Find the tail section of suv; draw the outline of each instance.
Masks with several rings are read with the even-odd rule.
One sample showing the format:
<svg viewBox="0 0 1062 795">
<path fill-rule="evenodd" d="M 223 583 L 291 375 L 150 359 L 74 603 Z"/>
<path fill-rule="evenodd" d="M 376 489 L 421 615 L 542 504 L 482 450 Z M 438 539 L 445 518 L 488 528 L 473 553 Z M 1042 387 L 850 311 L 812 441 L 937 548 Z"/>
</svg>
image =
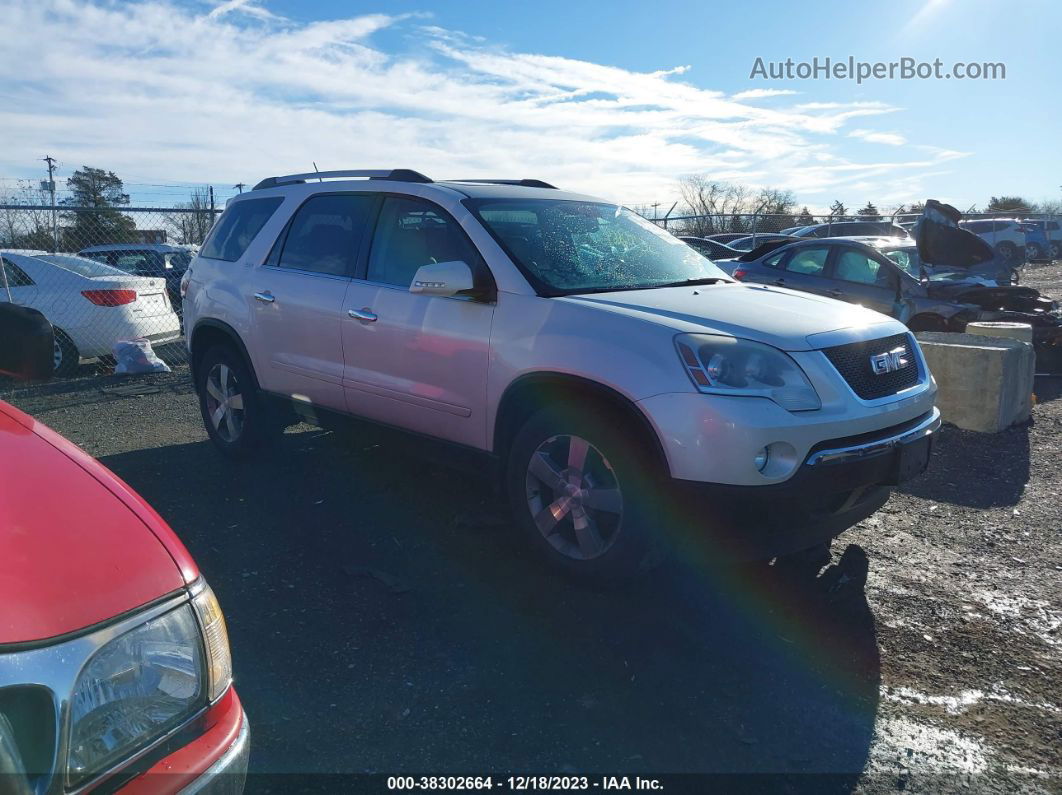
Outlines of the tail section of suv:
<svg viewBox="0 0 1062 795">
<path fill-rule="evenodd" d="M 243 455 L 276 428 L 277 405 L 314 419 L 351 416 L 414 432 L 481 453 L 495 464 L 519 529 L 551 562 L 580 576 L 611 577 L 637 572 L 662 542 L 680 539 L 715 557 L 773 557 L 821 544 L 879 508 L 895 483 L 924 470 L 940 415 L 934 407 L 935 385 L 916 343 L 901 324 L 873 311 L 807 293 L 735 282 L 683 242 L 620 206 L 530 180 L 433 181 L 414 171 L 339 172 L 271 178 L 231 201 L 183 280 L 188 343 L 205 425 L 214 444 L 231 456 Z"/>
</svg>

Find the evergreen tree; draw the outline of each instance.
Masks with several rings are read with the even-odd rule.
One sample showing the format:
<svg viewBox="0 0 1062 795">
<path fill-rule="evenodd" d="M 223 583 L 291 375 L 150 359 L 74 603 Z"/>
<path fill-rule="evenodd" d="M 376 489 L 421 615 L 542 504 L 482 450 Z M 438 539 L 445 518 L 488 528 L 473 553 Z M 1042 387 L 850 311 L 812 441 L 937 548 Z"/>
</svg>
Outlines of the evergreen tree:
<svg viewBox="0 0 1062 795">
<path fill-rule="evenodd" d="M 1010 215 L 1023 215 L 1033 212 L 1032 204 L 1019 196 L 1002 196 L 998 197 L 992 196 L 985 210 L 986 213 Z"/>
<path fill-rule="evenodd" d="M 116 209 L 129 204 L 129 196 L 125 193 L 122 180 L 112 172 L 97 168 L 84 166 L 67 179 L 67 187 L 72 194 L 59 203 L 74 209 L 64 213 L 64 219 L 68 224 L 63 230 L 63 246 L 66 250 L 75 251 L 88 246 L 106 243 L 120 243 L 137 242 L 136 222 Z"/>
<path fill-rule="evenodd" d="M 847 213 L 847 209 L 841 200 L 837 200 L 830 206 L 830 219 L 835 222 L 844 221 L 848 220 Z"/>
<path fill-rule="evenodd" d="M 880 214 L 877 208 L 869 201 L 868 201 L 865 207 L 861 208 L 857 213 L 861 220 L 872 221 L 877 221 L 881 220 Z"/>
<path fill-rule="evenodd" d="M 817 223 L 805 205 L 802 209 L 800 214 L 797 219 L 797 223 L 803 226 L 808 226 Z"/>
</svg>

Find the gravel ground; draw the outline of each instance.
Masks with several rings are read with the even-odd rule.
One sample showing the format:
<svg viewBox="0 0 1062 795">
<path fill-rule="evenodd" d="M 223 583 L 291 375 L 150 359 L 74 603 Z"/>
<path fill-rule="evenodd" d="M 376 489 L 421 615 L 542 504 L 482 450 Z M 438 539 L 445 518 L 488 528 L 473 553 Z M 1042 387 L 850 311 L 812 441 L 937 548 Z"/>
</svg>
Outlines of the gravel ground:
<svg viewBox="0 0 1062 795">
<path fill-rule="evenodd" d="M 420 460 L 407 442 L 375 432 L 346 439 L 305 426 L 290 429 L 276 448 L 246 466 L 232 466 L 212 451 L 202 430 L 186 370 L 129 380 L 91 375 L 38 388 L 0 389 L 0 394 L 95 454 L 148 499 L 182 536 L 227 610 L 238 688 L 253 723 L 252 771 L 259 773 L 409 772 L 440 773 L 570 772 L 620 774 L 706 771 L 805 774 L 787 782 L 787 790 L 1062 791 L 1062 379 L 1039 379 L 1032 423 L 990 437 L 943 428 L 930 471 L 895 494 L 882 511 L 838 539 L 832 564 L 815 579 L 737 576 L 676 559 L 643 583 L 608 592 L 579 588 L 543 573 L 512 543 L 503 511 L 480 476 Z M 1027 282 L 1062 296 L 1062 265 L 1032 269 Z M 251 777 L 250 791 L 282 790 L 274 777 Z M 101 390 L 132 386 L 124 395 Z"/>
</svg>

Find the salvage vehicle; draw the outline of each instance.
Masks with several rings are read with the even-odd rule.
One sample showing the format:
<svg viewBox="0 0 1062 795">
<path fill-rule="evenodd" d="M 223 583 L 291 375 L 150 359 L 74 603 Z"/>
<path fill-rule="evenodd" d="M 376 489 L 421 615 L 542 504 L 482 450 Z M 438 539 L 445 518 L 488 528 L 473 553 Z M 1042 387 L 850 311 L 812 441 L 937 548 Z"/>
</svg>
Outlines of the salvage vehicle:
<svg viewBox="0 0 1062 795">
<path fill-rule="evenodd" d="M 901 323 L 875 311 L 803 292 L 735 281 L 676 237 L 621 206 L 531 180 L 433 180 L 412 170 L 339 171 L 271 177 L 231 200 L 183 280 L 190 360 L 206 431 L 219 451 L 242 458 L 297 417 L 326 425 L 353 417 L 408 431 L 480 459 L 507 496 L 517 528 L 548 562 L 578 578 L 628 577 L 648 568 L 674 541 L 697 543 L 711 561 L 776 557 L 820 547 L 882 506 L 894 485 L 925 470 L 939 420 L 935 384 L 915 339 Z"/>
<path fill-rule="evenodd" d="M 132 275 L 161 277 L 166 280 L 167 288 L 172 305 L 180 312 L 179 283 L 194 253 L 192 248 L 167 244 L 104 244 L 83 248 L 77 255 L 102 262 Z"/>
<path fill-rule="evenodd" d="M 1062 371 L 1062 315 L 1056 302 L 1027 287 L 1002 285 L 985 277 L 995 272 L 996 260 L 989 259 L 987 271 L 978 271 L 979 265 L 941 267 L 924 264 L 917 246 L 906 240 L 870 237 L 812 240 L 765 250 L 734 262 L 733 277 L 742 281 L 794 288 L 863 305 L 901 320 L 913 331 L 964 331 L 967 323 L 974 321 L 1004 321 L 1030 323 L 1033 331 L 1039 370 L 1046 372 Z"/>
<path fill-rule="evenodd" d="M 123 792 L 241 792 L 244 784 L 249 750 L 249 724 L 232 683 L 230 652 L 224 618 L 217 601 L 181 541 L 148 504 L 104 466 L 46 426 L 0 400 L 0 613 L 0 791 L 6 793 Z M 0 302 L 0 336 L 7 344 L 0 351 L 0 375 L 37 379 L 49 376 L 52 368 L 52 329 L 42 314 L 37 311 Z"/>
<path fill-rule="evenodd" d="M 81 360 L 111 355 L 115 341 L 146 337 L 153 345 L 176 341 L 180 336 L 180 321 L 170 302 L 164 279 L 133 275 L 93 260 L 73 255 L 3 250 L 0 254 L 0 300 L 34 308 L 44 313 L 54 328 L 54 373 L 60 376 L 70 376 L 76 373 Z"/>
<path fill-rule="evenodd" d="M 747 252 L 764 244 L 783 242 L 792 240 L 792 236 L 779 233 L 760 233 L 756 234 L 751 234 L 744 237 L 733 240 L 727 245 L 742 252 Z"/>
<path fill-rule="evenodd" d="M 1042 235 L 1043 241 L 1047 248 L 1046 258 L 1052 260 L 1062 260 L 1062 224 L 1056 219 L 1049 218 L 1047 219 L 1026 219 L 1024 222 L 1026 226 L 1034 228 Z"/>
<path fill-rule="evenodd" d="M 1025 259 L 1032 261 L 1042 260 L 1050 257 L 1050 245 L 1042 227 L 1017 219 L 977 219 L 960 221 L 960 227 L 978 236 L 992 246 L 1002 259 L 1013 262 Z"/>
<path fill-rule="evenodd" d="M 793 232 L 792 236 L 818 238 L 856 236 L 884 236 L 906 238 L 908 234 L 906 229 L 890 221 L 837 221 L 810 225 Z"/>
<path fill-rule="evenodd" d="M 713 260 L 737 258 L 742 252 L 723 243 L 705 238 L 690 236 L 678 236 L 678 239 L 690 246 L 707 258 Z"/>
</svg>

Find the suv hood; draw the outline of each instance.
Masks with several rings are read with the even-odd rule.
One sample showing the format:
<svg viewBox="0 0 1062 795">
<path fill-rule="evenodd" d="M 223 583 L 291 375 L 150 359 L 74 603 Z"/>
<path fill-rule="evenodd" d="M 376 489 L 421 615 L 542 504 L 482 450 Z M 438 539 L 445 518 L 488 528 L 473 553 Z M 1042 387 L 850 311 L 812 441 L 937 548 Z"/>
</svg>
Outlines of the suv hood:
<svg viewBox="0 0 1062 795">
<path fill-rule="evenodd" d="M 811 350 L 817 347 L 808 341 L 808 336 L 846 329 L 858 330 L 881 324 L 895 327 L 899 331 L 885 328 L 868 336 L 876 337 L 903 331 L 904 327 L 890 318 L 863 307 L 788 289 L 730 282 L 711 285 L 651 289 L 568 296 L 554 299 L 621 314 L 671 327 L 677 332 L 713 333 L 735 336 L 765 343 L 783 350 Z"/>
<path fill-rule="evenodd" d="M 81 630 L 120 615 L 185 586 L 199 574 L 178 540 L 160 536 L 152 525 L 157 518 L 120 480 L 74 445 L 13 407 L 0 402 L 0 559 L 0 587 L 5 607 L 0 613 L 0 644 L 38 641 Z"/>
</svg>

